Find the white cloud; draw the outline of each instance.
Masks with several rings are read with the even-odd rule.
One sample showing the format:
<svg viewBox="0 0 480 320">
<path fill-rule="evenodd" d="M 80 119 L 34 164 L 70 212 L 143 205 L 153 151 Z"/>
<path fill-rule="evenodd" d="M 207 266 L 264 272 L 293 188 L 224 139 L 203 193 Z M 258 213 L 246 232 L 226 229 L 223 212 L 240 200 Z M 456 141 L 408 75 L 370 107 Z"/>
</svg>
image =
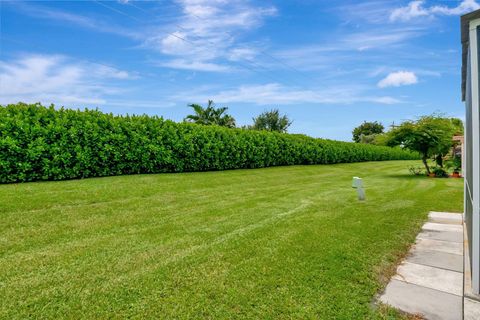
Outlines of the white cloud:
<svg viewBox="0 0 480 320">
<path fill-rule="evenodd" d="M 118 93 L 118 89 L 107 83 L 116 80 L 123 80 L 131 78 L 129 73 L 112 67 L 90 63 L 73 63 L 67 57 L 58 55 L 30 55 L 21 57 L 14 61 L 0 61 L 0 104 L 23 102 L 36 102 L 72 105 L 85 104 L 96 105 L 106 103 L 105 96 Z"/>
<path fill-rule="evenodd" d="M 390 20 L 392 21 L 401 20 L 405 21 L 413 18 L 425 16 L 429 16 L 430 12 L 422 6 L 424 2 L 423 0 L 418 0 L 410 2 L 406 7 L 401 7 L 393 10 L 390 15 Z"/>
<path fill-rule="evenodd" d="M 188 96 L 193 101 L 204 101 L 211 99 L 219 103 L 251 103 L 261 105 L 280 105 L 310 103 L 315 104 L 349 104 L 359 102 L 369 102 L 381 104 L 391 104 L 400 103 L 400 101 L 392 97 L 386 96 L 377 96 L 365 94 L 362 88 L 353 86 L 335 87 L 325 89 L 313 90 L 305 90 L 286 87 L 277 83 L 270 83 L 262 85 L 244 85 L 233 89 L 220 91 L 216 93 L 210 92 L 195 94 L 190 93 Z M 186 95 L 182 94 L 171 98 L 173 100 L 183 99 Z"/>
<path fill-rule="evenodd" d="M 446 6 L 433 6 L 431 9 L 432 12 L 435 13 L 447 15 L 460 15 L 476 10 L 480 8 L 480 5 L 474 0 L 464 0 L 456 7 L 450 8 Z"/>
<path fill-rule="evenodd" d="M 90 68 L 93 75 L 100 78 L 109 78 L 123 80 L 130 79 L 134 79 L 138 78 L 137 76 L 130 73 L 126 71 L 117 69 L 106 65 L 96 65 L 92 68 Z"/>
<path fill-rule="evenodd" d="M 176 69 L 185 69 L 197 71 L 223 72 L 227 69 L 226 65 L 231 65 L 236 61 L 253 59 L 259 51 L 254 46 L 247 43 L 239 43 L 238 39 L 241 34 L 262 25 L 264 19 L 277 13 L 276 7 L 266 6 L 255 6 L 242 0 L 177 0 L 177 6 L 181 8 L 181 13 L 172 22 L 160 24 L 154 23 L 146 24 L 136 28 L 126 28 L 112 23 L 108 16 L 89 17 L 40 5 L 21 2 L 8 2 L 15 8 L 23 13 L 39 19 L 46 19 L 53 23 L 59 23 L 78 26 L 95 31 L 117 35 L 131 39 L 140 43 L 140 47 L 152 49 L 165 55 L 163 66 Z M 128 4 L 129 0 L 119 0 L 120 3 Z M 156 15 L 152 10 L 151 15 Z"/>
<path fill-rule="evenodd" d="M 479 9 L 480 5 L 474 0 L 463 0 L 459 5 L 455 7 L 441 6 L 438 5 L 429 7 L 424 7 L 425 1 L 423 0 L 416 0 L 410 2 L 407 6 L 394 9 L 390 15 L 390 21 L 408 21 L 419 17 L 430 18 L 436 15 L 459 15 L 463 14 Z"/>
<path fill-rule="evenodd" d="M 215 8 L 216 3 L 212 6 L 205 2 L 183 1 L 184 7 L 184 13 L 189 16 L 195 16 L 203 18 L 209 18 L 213 15 L 218 14 L 219 10 L 216 6 Z"/>
<path fill-rule="evenodd" d="M 190 70 L 201 71 L 224 71 L 224 67 L 220 67 L 220 61 L 226 62 L 253 58 L 256 54 L 256 49 L 245 45 L 237 46 L 237 35 L 260 26 L 265 18 L 276 14 L 277 10 L 273 7 L 256 7 L 239 0 L 230 1 L 218 0 L 180 0 L 179 5 L 183 8 L 182 14 L 175 22 L 159 29 L 144 42 L 144 46 L 153 48 L 174 59 L 163 64 L 172 68 L 186 69 L 191 66 Z M 184 62 L 179 65 L 178 61 Z"/>
<path fill-rule="evenodd" d="M 233 61 L 246 60 L 251 60 L 255 58 L 257 56 L 258 52 L 256 49 L 252 48 L 234 48 L 229 51 L 228 56 L 229 54 L 228 59 Z"/>
<path fill-rule="evenodd" d="M 414 84 L 418 82 L 417 76 L 413 72 L 407 71 L 400 71 L 396 72 L 393 72 L 389 74 L 383 79 L 379 81 L 377 85 L 381 88 L 390 87 L 395 87 Z"/>
<path fill-rule="evenodd" d="M 159 66 L 166 67 L 176 69 L 191 70 L 196 71 L 219 72 L 225 72 L 231 70 L 231 67 L 224 65 L 209 62 L 197 61 L 182 59 L 173 59 L 175 60 L 170 60 L 166 62 L 158 63 Z"/>
</svg>

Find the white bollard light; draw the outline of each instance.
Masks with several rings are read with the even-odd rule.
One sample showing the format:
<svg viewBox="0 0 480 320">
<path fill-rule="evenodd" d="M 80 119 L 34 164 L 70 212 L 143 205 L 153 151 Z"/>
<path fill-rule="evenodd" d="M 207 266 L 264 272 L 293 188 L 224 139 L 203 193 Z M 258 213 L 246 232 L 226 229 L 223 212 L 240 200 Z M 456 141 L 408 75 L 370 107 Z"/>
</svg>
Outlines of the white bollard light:
<svg viewBox="0 0 480 320">
<path fill-rule="evenodd" d="M 363 187 L 363 182 L 361 178 L 357 177 L 353 177 L 352 183 L 352 187 L 355 188 L 359 188 Z"/>
<path fill-rule="evenodd" d="M 353 177 L 352 183 L 352 187 L 357 189 L 358 200 L 362 200 L 361 201 L 365 200 L 366 196 L 365 197 L 365 192 L 363 188 L 363 181 L 361 178 L 357 177 Z"/>
</svg>

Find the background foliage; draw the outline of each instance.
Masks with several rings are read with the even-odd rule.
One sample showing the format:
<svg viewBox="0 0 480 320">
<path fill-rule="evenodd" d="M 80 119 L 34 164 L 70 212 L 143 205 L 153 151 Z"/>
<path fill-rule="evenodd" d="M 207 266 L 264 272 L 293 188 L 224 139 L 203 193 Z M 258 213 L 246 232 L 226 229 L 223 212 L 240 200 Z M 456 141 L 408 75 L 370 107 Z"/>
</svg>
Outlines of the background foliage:
<svg viewBox="0 0 480 320">
<path fill-rule="evenodd" d="M 271 109 L 273 110 L 263 112 L 263 113 L 253 119 L 253 124 L 250 129 L 259 130 L 263 130 L 281 132 L 285 133 L 292 122 L 286 115 L 281 115 L 279 109 Z"/>
<path fill-rule="evenodd" d="M 380 123 L 376 121 L 370 122 L 365 121 L 357 127 L 352 131 L 353 141 L 357 143 L 374 143 L 376 135 L 384 133 L 384 126 Z"/>
<path fill-rule="evenodd" d="M 103 113 L 97 110 L 74 110 L 19 103 L 14 105 L 0 106 L 0 183 L 41 180 L 56 180 L 126 174 L 219 170 L 301 164 L 320 164 L 401 159 L 419 159 L 418 154 L 399 149 L 312 138 L 302 135 L 283 134 L 274 132 L 234 129 L 217 126 L 205 126 L 188 123 L 177 123 L 154 116 L 118 116 Z"/>
<path fill-rule="evenodd" d="M 392 146 L 400 145 L 413 151 L 420 153 L 427 173 L 430 174 L 430 168 L 427 162 L 429 158 L 434 157 L 438 166 L 443 168 L 443 157 L 450 152 L 455 143 L 452 139 L 455 133 L 461 133 L 461 120 L 453 118 L 446 118 L 436 114 L 428 116 L 423 116 L 415 121 L 405 121 L 400 125 L 390 130 L 386 135 L 385 141 L 387 145 Z"/>
<path fill-rule="evenodd" d="M 225 112 L 229 109 L 227 107 L 223 107 L 217 108 L 212 100 L 208 100 L 207 108 L 197 104 L 191 104 L 188 106 L 193 109 L 194 113 L 185 117 L 184 121 L 189 122 L 205 125 L 217 125 L 232 128 L 236 127 L 236 122 L 234 118 L 230 115 Z"/>
</svg>

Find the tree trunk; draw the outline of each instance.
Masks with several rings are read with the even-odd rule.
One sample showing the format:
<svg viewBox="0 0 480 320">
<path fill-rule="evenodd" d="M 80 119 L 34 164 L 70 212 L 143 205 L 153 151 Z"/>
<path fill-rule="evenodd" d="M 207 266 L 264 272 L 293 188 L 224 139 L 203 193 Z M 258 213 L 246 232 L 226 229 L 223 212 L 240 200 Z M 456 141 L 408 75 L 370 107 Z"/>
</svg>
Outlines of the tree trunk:
<svg viewBox="0 0 480 320">
<path fill-rule="evenodd" d="M 442 168 L 443 168 L 443 158 L 442 154 L 438 154 L 435 159 L 436 160 L 436 164 Z"/>
<path fill-rule="evenodd" d="M 425 155 L 422 156 L 422 161 L 425 167 L 427 174 L 430 174 L 431 173 L 428 165 L 427 162 L 428 157 Z"/>
</svg>

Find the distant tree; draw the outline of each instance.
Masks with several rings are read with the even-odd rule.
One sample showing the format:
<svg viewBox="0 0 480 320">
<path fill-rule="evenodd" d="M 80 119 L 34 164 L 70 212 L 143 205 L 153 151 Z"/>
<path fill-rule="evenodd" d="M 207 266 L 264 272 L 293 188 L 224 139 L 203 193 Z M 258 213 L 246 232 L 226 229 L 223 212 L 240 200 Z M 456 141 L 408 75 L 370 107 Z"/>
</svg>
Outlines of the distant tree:
<svg viewBox="0 0 480 320">
<path fill-rule="evenodd" d="M 374 135 L 376 136 L 375 137 L 373 144 L 380 146 L 386 146 L 388 145 L 389 135 L 388 137 L 388 132 L 385 133 L 379 134 Z"/>
<path fill-rule="evenodd" d="M 367 135 L 361 134 L 359 143 L 366 144 L 372 144 L 376 145 L 377 143 L 377 138 L 382 134 L 373 134 Z"/>
<path fill-rule="evenodd" d="M 271 109 L 273 110 L 263 112 L 263 113 L 253 119 L 254 122 L 250 129 L 258 130 L 262 130 L 282 132 L 287 132 L 288 127 L 293 123 L 286 115 L 280 115 L 279 109 Z"/>
<path fill-rule="evenodd" d="M 376 121 L 372 122 L 370 122 L 364 121 L 361 125 L 357 127 L 352 131 L 353 138 L 353 142 L 360 143 L 363 139 L 364 143 L 370 143 L 375 140 L 375 136 L 367 138 L 362 138 L 362 136 L 366 137 L 374 135 L 381 134 L 384 132 L 384 126 L 380 123 Z M 366 142 L 366 141 L 370 141 L 371 142 Z"/>
<path fill-rule="evenodd" d="M 455 133 L 456 127 L 449 118 L 444 118 L 438 115 L 422 116 L 416 121 L 405 121 L 400 125 L 391 129 L 387 134 L 386 144 L 390 146 L 401 146 L 420 153 L 427 173 L 431 172 L 427 162 L 429 158 L 434 157 L 438 165 L 441 167 L 443 166 L 442 160 L 444 155 L 447 154 L 453 145 L 452 137 Z"/>
<path fill-rule="evenodd" d="M 216 125 L 223 126 L 231 128 L 235 128 L 235 119 L 230 115 L 225 112 L 229 109 L 226 107 L 216 108 L 214 102 L 210 99 L 206 108 L 201 106 L 202 105 L 194 104 L 187 105 L 193 109 L 195 113 L 185 117 L 184 121 L 188 122 L 192 122 L 205 125 Z"/>
</svg>

